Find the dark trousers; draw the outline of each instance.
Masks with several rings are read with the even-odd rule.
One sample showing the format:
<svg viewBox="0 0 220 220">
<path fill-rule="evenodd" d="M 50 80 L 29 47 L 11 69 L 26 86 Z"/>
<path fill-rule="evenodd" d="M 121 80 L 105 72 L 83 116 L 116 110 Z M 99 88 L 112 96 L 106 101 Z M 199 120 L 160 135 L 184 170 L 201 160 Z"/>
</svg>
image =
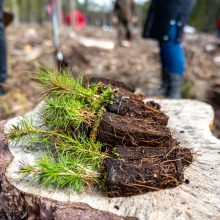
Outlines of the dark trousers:
<svg viewBox="0 0 220 220">
<path fill-rule="evenodd" d="M 130 22 L 120 21 L 119 19 L 119 22 L 117 26 L 118 32 L 118 41 L 120 42 L 124 40 L 132 40 L 132 24 L 128 23 Z"/>
<path fill-rule="evenodd" d="M 7 78 L 7 60 L 6 43 L 4 34 L 4 30 L 3 13 L 3 4 L 4 0 L 0 0 L 0 83 L 5 82 Z"/>
<path fill-rule="evenodd" d="M 183 76 L 184 75 L 185 67 L 185 56 L 181 43 L 177 41 L 178 31 L 178 26 L 175 24 L 172 25 L 171 24 L 168 32 L 168 38 L 167 40 L 163 40 L 159 42 L 160 48 L 160 54 L 162 66 L 163 71 L 170 74 Z"/>
</svg>

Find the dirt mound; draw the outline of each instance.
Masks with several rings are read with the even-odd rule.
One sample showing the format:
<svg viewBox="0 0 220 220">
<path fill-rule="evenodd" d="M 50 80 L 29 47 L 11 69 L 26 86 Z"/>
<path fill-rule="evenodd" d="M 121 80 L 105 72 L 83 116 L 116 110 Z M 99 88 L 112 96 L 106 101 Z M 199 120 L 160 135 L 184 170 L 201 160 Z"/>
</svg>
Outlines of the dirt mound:
<svg viewBox="0 0 220 220">
<path fill-rule="evenodd" d="M 149 102 L 146 104 L 143 103 L 140 97 L 127 91 L 126 91 L 119 89 L 112 105 L 107 108 L 109 112 L 111 112 L 119 115 L 126 116 L 136 117 L 144 119 L 145 118 L 151 118 L 151 119 L 159 124 L 163 125 L 167 125 L 168 119 L 168 118 L 164 113 L 159 110 L 159 106 L 153 102 Z"/>
<path fill-rule="evenodd" d="M 184 168 L 193 162 L 193 157 L 190 149 L 180 148 L 178 143 L 172 136 L 169 128 L 166 127 L 168 118 L 164 113 L 159 110 L 160 106 L 153 102 L 145 104 L 141 101 L 140 97 L 121 89 L 119 89 L 112 105 L 108 106 L 107 110 L 104 114 L 97 130 L 97 139 L 104 143 L 112 154 L 112 157 L 105 159 L 104 163 L 105 187 L 106 192 L 109 197 L 126 196 L 130 196 L 156 190 L 175 187 L 181 184 L 184 179 Z"/>
<path fill-rule="evenodd" d="M 105 168 L 107 172 L 106 185 L 108 196 L 112 197 L 121 196 L 129 196 L 157 190 L 162 189 L 169 187 L 174 187 L 179 185 L 183 180 L 182 166 L 181 162 L 177 161 L 165 161 L 158 159 L 146 159 L 134 161 L 129 161 L 110 159 L 105 160 Z"/>
<path fill-rule="evenodd" d="M 177 147 L 169 148 L 164 148 L 156 147 L 152 148 L 148 147 L 136 147 L 131 148 L 123 147 L 116 147 L 116 152 L 120 155 L 120 159 L 105 159 L 106 179 L 106 188 L 108 196 L 112 197 L 119 196 L 128 196 L 136 194 L 140 194 L 151 191 L 155 191 L 161 189 L 170 188 L 175 187 L 181 184 L 184 178 L 183 171 L 185 166 L 187 166 L 192 162 L 193 158 L 191 153 L 189 149 L 179 148 L 177 144 Z"/>
<path fill-rule="evenodd" d="M 98 129 L 98 134 L 97 138 L 101 141 L 105 143 L 110 145 L 115 144 L 128 146 L 144 146 L 151 147 L 149 146 L 156 147 L 158 146 L 163 147 L 169 147 L 172 143 L 172 138 L 170 130 L 166 127 L 161 125 L 153 120 L 149 118 L 143 119 L 144 118 L 139 118 L 127 116 L 122 116 L 111 113 L 104 113 L 102 120 Z"/>
</svg>

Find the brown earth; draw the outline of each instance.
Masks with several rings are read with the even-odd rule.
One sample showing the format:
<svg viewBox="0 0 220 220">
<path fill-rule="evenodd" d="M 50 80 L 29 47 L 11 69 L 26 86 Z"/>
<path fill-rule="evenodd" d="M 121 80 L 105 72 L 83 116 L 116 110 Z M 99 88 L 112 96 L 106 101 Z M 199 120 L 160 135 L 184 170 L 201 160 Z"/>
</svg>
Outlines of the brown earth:
<svg viewBox="0 0 220 220">
<path fill-rule="evenodd" d="M 104 186 L 106 193 L 109 197 L 126 196 L 131 196 L 145 193 L 151 191 L 175 187 L 183 183 L 184 179 L 184 173 L 185 167 L 190 165 L 193 160 L 193 156 L 191 150 L 186 148 L 180 148 L 179 143 L 173 138 L 170 130 L 167 126 L 168 117 L 162 112 L 158 110 L 160 107 L 152 102 L 145 104 L 141 101 L 140 96 L 133 94 L 122 89 L 118 88 L 118 93 L 113 102 L 107 109 L 103 116 L 97 129 L 97 140 L 101 141 L 112 156 L 104 160 Z M 123 102 L 122 97 L 126 97 L 130 104 L 127 104 L 128 101 Z"/>
</svg>

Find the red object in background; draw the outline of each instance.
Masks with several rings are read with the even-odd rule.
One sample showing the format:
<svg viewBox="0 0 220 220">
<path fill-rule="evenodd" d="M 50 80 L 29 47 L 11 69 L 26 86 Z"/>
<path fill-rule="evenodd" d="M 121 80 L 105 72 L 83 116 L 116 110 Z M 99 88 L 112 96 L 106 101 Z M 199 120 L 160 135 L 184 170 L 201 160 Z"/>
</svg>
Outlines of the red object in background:
<svg viewBox="0 0 220 220">
<path fill-rule="evenodd" d="M 217 20 L 217 29 L 220 29 L 220 17 L 218 17 Z"/>
<path fill-rule="evenodd" d="M 81 29 L 85 27 L 86 25 L 86 18 L 84 14 L 78 10 L 76 10 L 71 14 L 68 12 L 66 13 L 65 18 L 65 24 L 69 26 L 71 26 L 71 18 L 75 19 L 74 20 L 74 28 Z"/>
</svg>

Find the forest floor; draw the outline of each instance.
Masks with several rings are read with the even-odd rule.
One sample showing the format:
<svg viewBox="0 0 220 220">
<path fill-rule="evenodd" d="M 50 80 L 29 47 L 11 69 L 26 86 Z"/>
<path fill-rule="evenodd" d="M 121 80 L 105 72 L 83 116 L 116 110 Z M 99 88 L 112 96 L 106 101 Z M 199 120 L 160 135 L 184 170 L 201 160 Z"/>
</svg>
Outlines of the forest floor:
<svg viewBox="0 0 220 220">
<path fill-rule="evenodd" d="M 138 37 L 138 31 L 136 38 L 130 47 L 119 47 L 111 48 L 116 38 L 116 34 L 114 30 L 110 32 L 106 32 L 100 29 L 90 27 L 82 31 L 75 31 L 64 27 L 60 32 L 60 36 L 61 50 L 73 71 L 87 75 L 95 75 L 119 80 L 126 83 L 134 85 L 138 91 L 144 91 L 149 88 L 158 87 L 160 83 L 160 74 L 159 49 L 156 42 L 149 40 L 143 40 Z M 35 83 L 32 79 L 36 74 L 38 64 L 48 67 L 56 67 L 53 44 L 51 27 L 48 23 L 41 26 L 28 24 L 17 27 L 10 27 L 7 31 L 9 66 L 9 79 L 7 85 L 8 94 L 0 98 L 0 120 L 10 118 L 17 115 L 21 115 L 28 111 L 32 110 L 40 100 L 40 96 L 37 90 Z M 216 116 L 216 126 L 219 130 L 216 135 L 220 138 L 220 98 L 220 91 L 218 91 L 220 87 L 220 42 L 215 36 L 203 34 L 186 34 L 184 42 L 184 47 L 187 58 L 187 67 L 183 92 L 185 98 L 193 98 L 210 103 L 215 108 Z M 88 47 L 88 43 L 97 45 Z M 109 46 L 109 48 L 101 48 L 105 45 Z"/>
</svg>

